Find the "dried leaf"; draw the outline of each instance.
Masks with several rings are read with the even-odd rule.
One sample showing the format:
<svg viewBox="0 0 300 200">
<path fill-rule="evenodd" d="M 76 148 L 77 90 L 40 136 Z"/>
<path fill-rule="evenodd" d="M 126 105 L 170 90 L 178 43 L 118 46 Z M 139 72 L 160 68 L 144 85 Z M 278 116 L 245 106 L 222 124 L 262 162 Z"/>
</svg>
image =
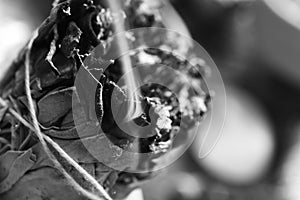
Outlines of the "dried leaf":
<svg viewBox="0 0 300 200">
<path fill-rule="evenodd" d="M 44 133 L 54 138 L 66 140 L 71 140 L 88 137 L 95 136 L 97 133 L 99 129 L 99 128 L 95 126 L 95 124 L 98 122 L 87 122 L 85 123 L 72 128 L 66 130 L 50 129 L 45 131 Z M 81 133 L 79 137 L 78 132 L 80 132 Z M 93 123 L 94 125 L 90 125 Z"/>
<path fill-rule="evenodd" d="M 0 195 L 1 200 L 26 200 L 30 199 L 35 200 L 43 200 L 47 199 L 64 200 L 68 199 L 77 200 L 87 200 L 87 198 L 74 191 L 74 190 L 68 183 L 64 177 L 54 168 L 48 167 L 44 167 L 29 172 L 24 176 L 7 192 Z"/>
<path fill-rule="evenodd" d="M 5 192 L 9 190 L 30 168 L 34 165 L 36 157 L 35 156 L 32 152 L 32 150 L 29 150 L 24 152 L 20 152 L 10 151 L 0 157 L 0 172 L 1 170 L 0 179 L 0 194 Z"/>
<path fill-rule="evenodd" d="M 98 135 L 90 137 L 83 138 L 80 140 L 72 140 L 74 141 L 66 140 L 60 140 L 56 139 L 55 141 L 76 161 L 80 163 L 104 163 L 111 167 L 120 171 L 132 166 L 135 162 L 137 166 L 139 161 L 132 157 L 128 154 L 123 154 L 123 149 L 115 145 L 111 144 L 106 136 L 102 133 L 98 133 Z M 88 151 L 85 146 L 90 147 Z"/>
<path fill-rule="evenodd" d="M 53 92 L 50 93 L 41 99 L 38 103 L 38 117 L 39 121 L 43 126 L 48 127 L 53 126 L 72 109 L 72 98 L 73 88 L 66 88 L 68 89 L 64 89 Z"/>
<path fill-rule="evenodd" d="M 61 50 L 66 57 L 68 58 L 72 56 L 79 43 L 82 32 L 74 22 L 71 22 L 68 27 L 66 35 L 63 39 L 61 43 Z"/>
</svg>

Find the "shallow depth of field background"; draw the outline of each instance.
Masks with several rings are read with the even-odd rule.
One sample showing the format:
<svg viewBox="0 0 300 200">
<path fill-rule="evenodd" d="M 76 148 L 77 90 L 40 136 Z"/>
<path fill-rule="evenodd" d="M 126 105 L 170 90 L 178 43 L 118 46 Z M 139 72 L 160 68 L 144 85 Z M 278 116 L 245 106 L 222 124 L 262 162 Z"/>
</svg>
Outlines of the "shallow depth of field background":
<svg viewBox="0 0 300 200">
<path fill-rule="evenodd" d="M 145 200 L 228 200 L 282 200 L 300 200 L 300 44 L 300 4 L 291 4 L 297 0 L 266 0 L 268 4 L 262 1 L 214 0 L 172 0 L 171 2 L 180 14 L 190 31 L 193 38 L 205 48 L 214 60 L 220 71 L 225 83 L 227 95 L 227 117 L 221 138 L 209 156 L 203 159 L 198 158 L 200 140 L 196 141 L 184 156 L 155 179 L 142 186 Z M 47 16 L 51 7 L 52 0 L 0 0 L 0 77 L 36 28 Z M 201 141 L 201 129 L 199 133 Z M 206 127 L 205 121 L 202 126 Z"/>
</svg>

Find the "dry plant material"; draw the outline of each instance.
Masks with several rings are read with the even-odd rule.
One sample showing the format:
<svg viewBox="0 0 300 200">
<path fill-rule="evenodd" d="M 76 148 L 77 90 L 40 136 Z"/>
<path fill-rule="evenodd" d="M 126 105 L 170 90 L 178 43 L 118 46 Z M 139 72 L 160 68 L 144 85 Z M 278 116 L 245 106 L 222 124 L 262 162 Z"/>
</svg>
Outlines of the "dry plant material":
<svg viewBox="0 0 300 200">
<path fill-rule="evenodd" d="M 78 135 L 77 130 L 84 127 L 75 127 L 72 111 L 72 95 L 74 91 L 83 90 L 74 86 L 75 77 L 84 60 L 97 45 L 108 45 L 114 31 L 113 23 L 121 16 L 125 16 L 126 29 L 152 26 L 165 27 L 159 13 L 160 1 L 130 0 L 121 3 L 123 10 L 118 13 L 113 13 L 107 7 L 107 3 L 101 0 L 60 0 L 55 2 L 49 17 L 45 20 L 38 30 L 37 35 L 32 40 L 32 44 L 23 49 L 0 84 L 1 97 L 0 102 L 0 199 L 91 199 L 95 198 L 88 195 L 94 193 L 100 199 L 109 199 L 105 193 L 97 191 L 97 185 L 84 176 L 76 165 L 77 163 L 97 181 L 109 194 L 113 198 L 123 198 L 142 181 L 152 178 L 153 173 L 133 173 L 118 171 L 108 167 L 89 154 Z M 121 63 L 118 59 L 105 71 L 100 76 L 96 97 L 96 110 L 97 118 L 106 136 L 118 147 L 132 146 L 142 153 L 153 153 L 152 159 L 140 160 L 139 166 L 150 172 L 155 164 L 152 160 L 162 155 L 172 147 L 174 137 L 178 134 L 185 134 L 206 113 L 210 98 L 207 92 L 203 91 L 201 87 L 203 80 L 199 70 L 204 71 L 200 61 L 196 67 L 179 58 L 175 54 L 156 49 L 146 48 L 131 55 L 130 59 L 134 64 L 142 65 L 150 68 L 152 65 L 162 63 L 183 73 L 170 78 L 168 86 L 183 95 L 176 98 L 168 88 L 155 84 L 143 85 L 139 99 L 144 113 L 132 120 L 142 126 L 150 124 L 156 124 L 150 132 L 155 132 L 153 137 L 136 139 L 124 133 L 116 124 L 112 114 L 111 102 L 120 110 L 125 109 L 129 100 L 126 85 L 120 86 L 115 85 L 123 74 Z M 181 51 L 186 49 L 185 45 L 172 44 L 176 37 L 168 40 L 158 40 L 162 45 Z M 197 96 L 189 96 L 189 83 L 185 83 L 181 76 L 187 77 L 196 84 Z M 47 154 L 41 143 L 41 138 L 36 137 L 39 129 L 51 152 Z M 83 140 L 94 140 L 98 133 L 88 129 L 89 134 Z M 163 70 L 158 69 L 156 73 L 150 73 L 155 79 L 163 78 Z M 29 98 L 25 85 L 26 73 L 29 73 L 30 93 Z M 59 150 L 60 147 L 76 162 L 74 166 Z M 180 106 L 177 98 L 184 99 L 185 104 Z M 114 158 L 110 159 L 117 165 L 123 165 Z M 117 95 L 112 95 L 114 89 L 118 89 Z M 150 119 L 150 110 L 155 118 Z M 30 97 L 34 101 L 28 104 Z M 98 152 L 103 155 L 108 152 Z M 34 108 L 35 113 L 29 112 Z M 36 115 L 37 122 L 33 123 Z M 73 185 L 70 181 L 76 181 Z"/>
</svg>

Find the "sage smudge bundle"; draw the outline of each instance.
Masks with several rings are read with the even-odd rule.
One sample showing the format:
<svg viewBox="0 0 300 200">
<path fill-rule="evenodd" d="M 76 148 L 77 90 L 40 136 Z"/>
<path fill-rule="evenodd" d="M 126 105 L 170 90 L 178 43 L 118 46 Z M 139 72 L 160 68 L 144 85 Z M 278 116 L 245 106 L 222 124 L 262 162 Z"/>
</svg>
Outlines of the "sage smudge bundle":
<svg viewBox="0 0 300 200">
<path fill-rule="evenodd" d="M 159 10 L 163 7 L 163 3 L 157 0 L 131 0 L 119 2 L 122 9 L 118 12 L 111 10 L 106 2 L 101 0 L 59 0 L 54 3 L 50 15 L 39 28 L 36 35 L 19 55 L 12 65 L 0 84 L 1 97 L 0 102 L 0 199 L 98 199 L 123 198 L 142 181 L 150 179 L 154 174 L 155 160 L 169 151 L 172 146 L 181 145 L 173 143 L 176 135 L 181 135 L 181 143 L 185 143 L 185 135 L 207 112 L 210 100 L 208 92 L 201 87 L 206 66 L 200 58 L 195 58 L 189 50 L 189 44 L 182 42 L 176 34 L 162 34 L 153 30 L 151 40 L 144 38 L 145 30 L 133 37 L 132 43 L 142 44 L 143 48 L 131 53 L 128 58 L 132 64 L 145 67 L 144 73 L 153 80 L 165 79 L 166 87 L 153 83 L 143 84 L 136 100 L 141 106 L 140 113 L 132 118 L 128 118 L 129 106 L 132 100 L 129 96 L 130 88 L 127 81 L 117 84 L 124 74 L 121 58 L 113 60 L 106 70 L 93 70 L 99 75 L 95 77 L 89 65 L 101 65 L 102 59 L 93 57 L 93 50 L 100 45 L 104 48 L 103 56 L 111 50 L 111 41 L 116 30 L 114 23 L 122 23 L 126 30 L 144 27 L 154 27 L 165 28 L 169 22 Z M 90 144 L 91 148 L 97 149 L 98 145 L 106 146 L 104 136 L 114 144 L 107 148 L 149 153 L 152 155 L 135 160 L 137 170 L 141 169 L 146 172 L 140 173 L 128 172 L 122 160 L 114 157 L 108 158 L 109 150 L 96 152 L 99 156 L 108 157 L 106 162 L 110 163 L 118 169 L 101 162 L 88 152 L 83 143 Z M 149 137 L 137 138 L 126 134 L 117 124 L 112 113 L 114 109 L 120 111 L 120 123 L 125 124 L 131 122 L 143 127 L 151 125 L 136 135 L 150 133 Z M 74 93 L 78 94 L 78 105 L 85 113 L 85 118 L 96 121 L 103 132 L 99 132 L 85 123 L 80 124 L 74 123 L 74 103 L 72 98 Z M 83 67 L 97 84 L 96 94 L 88 94 L 89 88 L 80 87 L 74 83 L 78 72 Z M 161 67 L 153 71 L 153 66 L 162 64 L 181 73 L 169 73 Z M 184 54 L 193 64 L 181 58 L 176 52 Z M 90 108 L 95 109 L 96 116 L 89 116 Z M 87 133 L 84 137 L 78 136 L 78 130 Z M 150 43 L 154 43 L 162 49 L 152 48 Z M 95 105 L 87 105 L 90 99 L 94 99 Z M 28 91 L 25 83 L 29 84 Z"/>
</svg>

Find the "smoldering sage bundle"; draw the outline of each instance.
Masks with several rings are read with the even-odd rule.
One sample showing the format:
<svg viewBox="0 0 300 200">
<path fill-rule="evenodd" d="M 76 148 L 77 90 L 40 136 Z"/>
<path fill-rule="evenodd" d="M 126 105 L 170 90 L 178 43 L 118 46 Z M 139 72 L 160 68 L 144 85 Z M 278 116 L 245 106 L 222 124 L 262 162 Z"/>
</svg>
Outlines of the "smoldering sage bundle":
<svg viewBox="0 0 300 200">
<path fill-rule="evenodd" d="M 103 45 L 109 52 L 111 38 L 115 31 L 112 23 L 118 23 L 117 17 L 123 16 L 127 25 L 126 29 L 145 27 L 165 27 L 164 20 L 158 11 L 162 5 L 160 1 L 137 0 L 121 1 L 123 10 L 118 14 L 111 12 L 104 0 L 60 0 L 55 2 L 49 17 L 45 20 L 38 30 L 37 36 L 33 40 L 31 48 L 24 48 L 10 68 L 0 85 L 1 96 L 0 117 L 0 199 L 86 199 L 87 197 L 75 191 L 69 184 L 67 180 L 57 169 L 42 147 L 34 132 L 30 129 L 10 112 L 12 110 L 26 121 L 31 122 L 28 101 L 25 90 L 25 67 L 26 55 L 30 50 L 30 88 L 39 125 L 43 134 L 48 136 L 100 183 L 113 198 L 123 198 L 142 181 L 149 179 L 153 176 L 152 169 L 155 165 L 154 159 L 160 157 L 174 145 L 173 140 L 176 135 L 183 135 L 182 144 L 189 129 L 206 114 L 210 98 L 208 93 L 199 86 L 204 82 L 201 72 L 205 68 L 202 62 L 192 65 L 171 52 L 147 47 L 147 41 L 142 41 L 145 48 L 130 54 L 130 58 L 134 64 L 145 66 L 148 70 L 153 65 L 161 63 L 182 73 L 179 74 L 168 74 L 167 87 L 150 83 L 142 86 L 139 101 L 143 109 L 143 114 L 133 119 L 136 124 L 143 126 L 155 124 L 149 128 L 151 137 L 137 139 L 124 133 L 116 124 L 112 111 L 112 105 L 118 110 L 123 110 L 124 120 L 129 99 L 126 84 L 116 85 L 123 73 L 121 63 L 118 59 L 114 60 L 106 71 L 99 70 L 97 93 L 90 98 L 95 98 L 96 119 L 104 132 L 100 133 L 84 124 L 80 125 L 74 123 L 73 114 L 72 95 L 76 92 L 87 98 L 84 92 L 90 88 L 77 88 L 74 84 L 78 70 L 83 67 L 83 60 L 92 54 L 93 49 L 99 45 Z M 102 139 L 105 134 L 114 145 L 110 148 L 133 148 L 140 153 L 149 153 L 153 156 L 138 160 L 138 167 L 145 169 L 148 173 L 132 173 L 120 170 L 116 170 L 99 161 L 88 152 L 82 142 L 90 142 L 92 148 L 95 140 L 101 145 L 106 145 Z M 187 49 L 187 45 L 179 43 L 175 35 L 167 35 L 151 38 L 155 43 L 161 46 L 178 51 L 184 51 L 188 57 L 192 57 Z M 62 160 L 50 146 L 51 150 L 67 172 L 74 177 L 74 169 Z M 167 76 L 161 68 L 154 72 L 150 70 L 149 76 L 153 79 L 161 79 Z M 196 95 L 190 95 L 191 86 L 180 77 L 185 77 L 196 86 Z M 121 168 L 124 163 L 112 156 L 108 161 Z M 85 180 L 75 176 L 77 183 L 85 188 L 89 187 Z M 78 130 L 84 130 L 88 134 L 83 138 L 79 137 Z M 177 91 L 179 97 L 174 96 L 169 88 Z M 101 62 L 101 57 L 87 62 Z M 110 152 L 97 152 L 104 156 Z M 185 104 L 180 106 L 178 98 Z M 85 105 L 79 105 L 86 111 Z M 153 116 L 150 118 L 150 110 Z"/>
</svg>

